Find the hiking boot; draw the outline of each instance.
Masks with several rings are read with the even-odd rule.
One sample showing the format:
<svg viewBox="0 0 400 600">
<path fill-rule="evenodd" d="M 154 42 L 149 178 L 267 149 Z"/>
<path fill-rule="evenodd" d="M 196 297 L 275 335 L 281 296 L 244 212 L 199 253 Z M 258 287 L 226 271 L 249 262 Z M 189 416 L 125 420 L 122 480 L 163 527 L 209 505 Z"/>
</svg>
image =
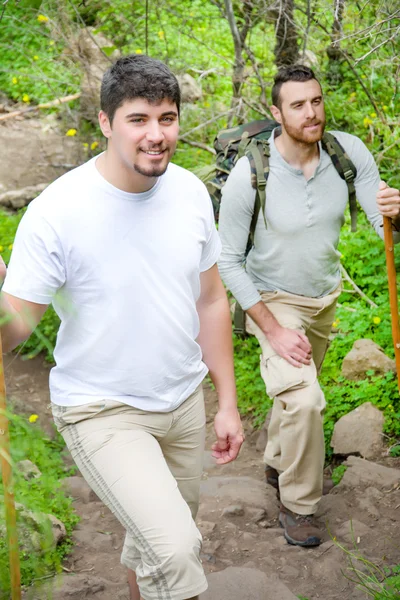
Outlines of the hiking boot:
<svg viewBox="0 0 400 600">
<path fill-rule="evenodd" d="M 270 485 L 276 489 L 278 498 L 280 497 L 279 490 L 279 474 L 277 470 L 267 464 L 265 467 L 265 473 L 266 483 Z M 334 486 L 332 479 L 324 479 L 323 484 L 323 488 L 322 495 L 326 495 L 330 493 Z"/>
<path fill-rule="evenodd" d="M 281 504 L 279 516 L 279 523 L 284 529 L 284 537 L 289 544 L 305 547 L 310 547 L 317 546 L 321 543 L 322 533 L 315 523 L 312 515 L 300 515 L 293 512 L 288 509 Z"/>
</svg>

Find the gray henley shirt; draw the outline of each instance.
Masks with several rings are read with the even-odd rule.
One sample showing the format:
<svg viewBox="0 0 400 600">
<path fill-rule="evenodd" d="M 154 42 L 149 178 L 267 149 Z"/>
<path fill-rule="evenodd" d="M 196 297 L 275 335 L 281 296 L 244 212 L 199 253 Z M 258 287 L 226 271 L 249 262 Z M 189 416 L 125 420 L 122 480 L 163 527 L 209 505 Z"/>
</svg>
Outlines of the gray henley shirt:
<svg viewBox="0 0 400 600">
<path fill-rule="evenodd" d="M 218 264 L 221 277 L 244 310 L 248 309 L 261 300 L 259 291 L 273 291 L 278 290 L 309 297 L 321 297 L 328 294 L 336 288 L 340 281 L 340 254 L 337 249 L 345 211 L 348 204 L 348 188 L 337 172 L 328 154 L 320 147 L 320 159 L 314 175 L 307 181 L 302 171 L 293 167 L 286 162 L 276 148 L 273 134 L 270 140 L 270 170 L 266 191 L 266 228 L 261 210 L 259 215 L 255 233 L 255 243 L 245 261 L 245 252 L 255 200 L 255 191 L 251 184 L 250 164 L 246 157 L 241 158 L 232 170 L 222 191 L 219 225 L 219 232 L 222 243 L 222 252 Z M 358 137 L 343 132 L 331 131 L 345 149 L 357 169 L 355 184 L 357 199 L 379 236 L 383 238 L 382 218 L 377 208 L 376 199 L 380 178 L 376 164 L 370 152 Z M 394 233 L 395 242 L 400 241 L 400 235 Z"/>
</svg>

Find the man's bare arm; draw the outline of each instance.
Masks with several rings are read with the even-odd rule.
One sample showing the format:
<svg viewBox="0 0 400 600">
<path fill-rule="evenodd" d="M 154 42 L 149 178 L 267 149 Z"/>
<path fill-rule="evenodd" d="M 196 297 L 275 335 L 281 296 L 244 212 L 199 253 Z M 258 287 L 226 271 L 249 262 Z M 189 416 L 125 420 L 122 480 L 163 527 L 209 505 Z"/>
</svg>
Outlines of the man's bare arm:
<svg viewBox="0 0 400 600">
<path fill-rule="evenodd" d="M 27 301 L 8 294 L 3 291 L 0 296 L 0 327 L 2 340 L 3 350 L 7 352 L 12 350 L 29 337 L 40 321 L 48 306 Z"/>
<path fill-rule="evenodd" d="M 245 311 L 261 330 L 276 353 L 294 366 L 300 367 L 304 364 L 310 364 L 311 360 L 312 349 L 308 339 L 304 334 L 299 331 L 282 327 L 271 312 L 264 303 L 260 301 Z"/>
</svg>

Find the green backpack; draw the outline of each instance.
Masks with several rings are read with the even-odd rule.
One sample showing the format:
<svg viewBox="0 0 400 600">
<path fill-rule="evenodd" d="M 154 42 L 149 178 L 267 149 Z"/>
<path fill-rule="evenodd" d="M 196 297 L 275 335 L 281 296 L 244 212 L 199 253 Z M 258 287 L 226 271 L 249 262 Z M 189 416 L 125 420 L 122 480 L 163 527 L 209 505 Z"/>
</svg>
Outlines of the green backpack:
<svg viewBox="0 0 400 600">
<path fill-rule="evenodd" d="M 220 131 L 214 142 L 216 158 L 215 176 L 210 180 L 206 184 L 212 200 L 215 218 L 218 223 L 222 187 L 226 181 L 230 172 L 240 157 L 247 156 L 251 170 L 251 183 L 256 192 L 256 196 L 253 215 L 250 226 L 249 235 L 246 251 L 246 256 L 254 244 L 254 235 L 260 210 L 262 210 L 265 226 L 267 226 L 265 216 L 266 188 L 269 172 L 270 145 L 268 141 L 273 130 L 279 126 L 278 122 L 268 119 L 250 122 L 236 127 Z M 352 231 L 356 230 L 357 211 L 356 196 L 354 181 L 357 175 L 356 168 L 337 139 L 332 134 L 325 132 L 321 142 L 323 149 L 328 153 L 337 172 L 346 183 L 348 187 Z M 245 315 L 239 304 L 236 302 L 234 321 L 236 334 L 244 335 L 245 329 Z"/>
</svg>

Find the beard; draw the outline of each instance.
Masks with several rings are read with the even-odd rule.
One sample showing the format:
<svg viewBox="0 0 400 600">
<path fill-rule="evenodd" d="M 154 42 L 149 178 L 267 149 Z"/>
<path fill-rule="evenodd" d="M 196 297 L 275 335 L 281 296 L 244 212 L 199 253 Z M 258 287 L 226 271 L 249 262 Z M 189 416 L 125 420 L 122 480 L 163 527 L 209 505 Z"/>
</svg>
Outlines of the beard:
<svg viewBox="0 0 400 600">
<path fill-rule="evenodd" d="M 143 168 L 136 164 L 133 165 L 134 170 L 141 175 L 147 177 L 151 178 L 158 177 L 162 176 L 166 171 L 169 163 L 169 160 L 166 165 L 161 166 L 157 167 L 158 166 L 154 166 L 148 169 Z"/>
<path fill-rule="evenodd" d="M 285 130 L 288 136 L 298 143 L 306 145 L 313 145 L 321 140 L 323 136 L 325 128 L 325 117 L 312 123 L 307 124 L 310 125 L 319 125 L 319 128 L 314 131 L 308 131 L 305 125 L 298 127 L 294 127 L 290 125 L 286 120 L 282 113 L 282 126 Z"/>
</svg>

